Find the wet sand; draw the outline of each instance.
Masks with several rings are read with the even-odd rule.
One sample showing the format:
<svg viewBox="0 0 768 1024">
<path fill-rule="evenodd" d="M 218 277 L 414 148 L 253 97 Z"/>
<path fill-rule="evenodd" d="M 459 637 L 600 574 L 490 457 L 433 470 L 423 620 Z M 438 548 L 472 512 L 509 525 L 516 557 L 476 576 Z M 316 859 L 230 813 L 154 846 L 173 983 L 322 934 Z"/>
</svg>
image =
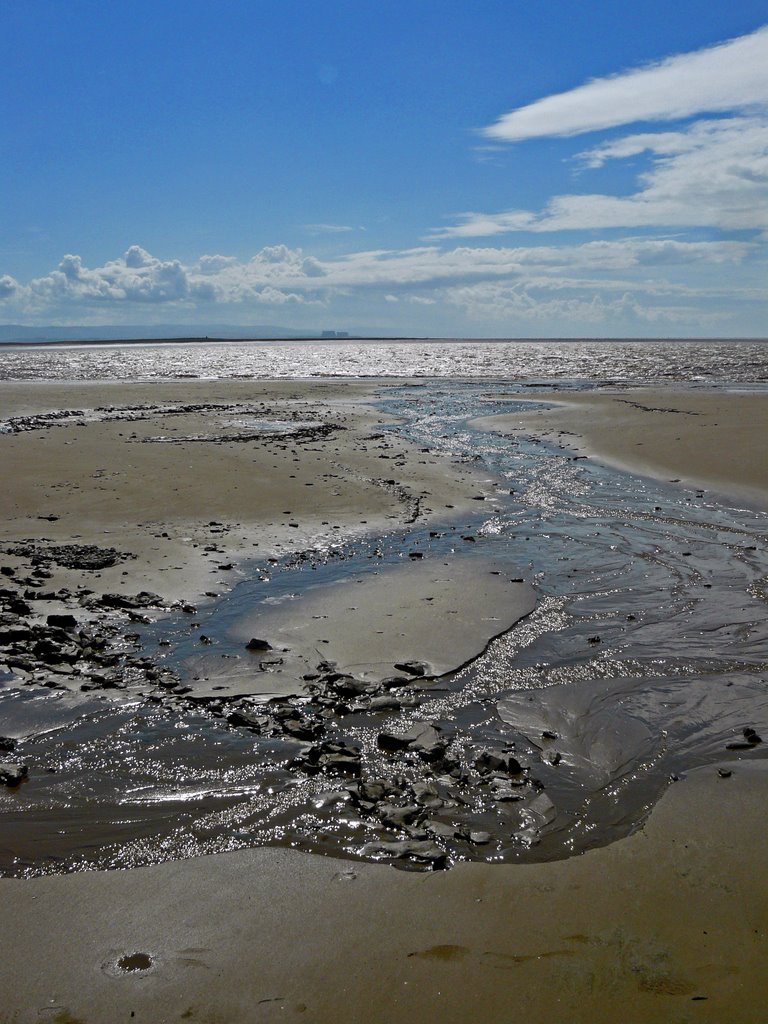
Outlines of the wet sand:
<svg viewBox="0 0 768 1024">
<path fill-rule="evenodd" d="M 274 849 L 253 850 L 123 872 L 97 872 L 24 881 L 0 880 L 6 926 L 0 939 L 3 1000 L 0 1020 L 11 1022 L 205 1021 L 235 1024 L 258 1021 L 442 1021 L 453 1024 L 479 1020 L 500 1024 L 516 1019 L 591 1024 L 693 1022 L 752 1024 L 762 1019 L 768 992 L 766 957 L 768 847 L 762 839 L 768 787 L 766 764 L 737 766 L 730 778 L 720 778 L 711 765 L 671 787 L 643 829 L 627 840 L 567 861 L 509 868 L 470 864 L 427 876 Z"/>
<path fill-rule="evenodd" d="M 330 1020 L 506 1022 L 513 1018 L 599 1022 L 705 1021 L 749 1024 L 760 1019 L 768 991 L 764 967 L 768 906 L 763 885 L 768 857 L 762 837 L 768 782 L 764 763 L 730 765 L 727 779 L 708 765 L 671 787 L 640 833 L 569 861 L 523 866 L 461 864 L 446 873 L 418 874 L 267 848 L 128 870 L 23 880 L 0 879 L 6 926 L 1 939 L 2 1022 L 217 1021 Z M 287 383 L 258 397 L 285 414 L 288 402 L 309 401 L 308 413 L 353 429 L 283 449 L 277 440 L 256 457 L 239 441 L 127 442 L 124 435 L 156 436 L 162 431 L 192 437 L 206 417 L 190 413 L 139 421 L 60 426 L 3 437 L 4 473 L 19 480 L 3 494 L 4 538 L 38 537 L 124 546 L 138 557 L 103 573 L 98 587 L 136 591 L 146 587 L 186 598 L 228 585 L 228 572 L 207 562 L 242 558 L 243 545 L 259 544 L 258 552 L 296 550 L 338 533 L 407 520 L 417 496 L 434 509 L 468 511 L 484 483 L 465 467 L 410 448 L 378 449 L 376 416 L 348 401 L 350 385 L 322 384 L 313 390 Z M 228 383 L 114 387 L 107 398 L 102 386 L 3 386 L 4 416 L 44 410 L 162 401 L 217 402 L 251 401 L 261 385 Z M 768 491 L 768 475 L 755 458 L 737 470 L 711 438 L 747 436 L 757 414 L 736 396 L 718 407 L 718 427 L 685 435 L 718 489 Z M 633 468 L 686 479 L 692 465 L 686 449 L 670 447 L 663 461 Z M 664 417 L 687 422 L 696 417 L 629 408 L 644 426 L 644 443 Z M 620 395 L 648 406 L 672 406 L 671 394 Z M 529 433 L 577 427 L 547 426 L 530 413 L 520 428 Z M 199 549 L 211 540 L 209 519 L 223 523 L 213 543 L 221 550 L 206 558 Z M 407 485 L 407 496 L 374 482 L 392 476 Z M 222 412 L 219 433 L 231 433 L 231 414 Z M 584 436 L 595 412 L 584 410 Z M 605 417 L 616 403 L 605 395 Z"/>
<path fill-rule="evenodd" d="M 0 490 L 0 543 L 30 537 L 62 543 L 113 545 L 132 554 L 131 564 L 104 570 L 98 581 L 102 590 L 125 591 L 140 578 L 143 587 L 170 599 L 198 600 L 206 591 L 227 588 L 238 575 L 238 564 L 249 558 L 263 558 L 335 543 L 341 538 L 392 529 L 420 514 L 460 515 L 477 509 L 472 499 L 484 490 L 482 480 L 470 469 L 381 433 L 381 417 L 364 404 L 374 391 L 370 385 L 351 383 L 186 382 L 149 384 L 0 382 L 0 415 L 4 421 L 67 410 L 86 413 L 42 422 L 42 427 L 1 436 L 0 475 L 14 484 Z M 329 432 L 312 434 L 312 424 Z M 295 435 L 309 423 L 307 436 Z M 62 573 L 60 586 L 72 582 Z"/>
<path fill-rule="evenodd" d="M 747 502 L 751 507 L 768 508 L 768 449 L 764 441 L 768 434 L 768 393 L 716 392 L 651 388 L 611 392 L 527 392 L 524 400 L 551 403 L 553 407 L 474 420 L 475 426 L 511 434 L 524 433 L 540 436 L 583 455 L 593 456 L 608 465 L 660 479 L 703 488 Z"/>
</svg>

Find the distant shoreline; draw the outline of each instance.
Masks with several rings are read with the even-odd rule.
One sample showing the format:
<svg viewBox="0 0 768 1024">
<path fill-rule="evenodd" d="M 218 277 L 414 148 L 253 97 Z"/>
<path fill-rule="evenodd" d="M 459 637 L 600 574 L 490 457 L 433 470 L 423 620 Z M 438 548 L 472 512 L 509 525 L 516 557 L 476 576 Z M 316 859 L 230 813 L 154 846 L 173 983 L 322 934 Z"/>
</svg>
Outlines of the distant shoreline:
<svg viewBox="0 0 768 1024">
<path fill-rule="evenodd" d="M 261 338 L 204 336 L 106 339 L 73 339 L 22 341 L 0 341 L 0 349 L 61 348 L 76 346 L 110 347 L 132 345 L 235 344 L 251 343 L 256 344 L 291 344 L 318 343 L 326 345 L 343 344 L 354 342 L 388 343 L 409 342 L 427 344 L 454 342 L 469 344 L 477 343 L 566 344 L 586 343 L 655 344 L 732 344 L 736 343 L 755 344 L 768 343 L 768 337 L 753 337 L 640 338 L 628 337 L 605 338 L 587 337 L 546 338 L 526 337 L 463 338 L 420 336 L 375 336 L 353 335 L 343 338 L 324 338 L 318 335 L 309 335 L 305 337 L 265 337 Z"/>
</svg>

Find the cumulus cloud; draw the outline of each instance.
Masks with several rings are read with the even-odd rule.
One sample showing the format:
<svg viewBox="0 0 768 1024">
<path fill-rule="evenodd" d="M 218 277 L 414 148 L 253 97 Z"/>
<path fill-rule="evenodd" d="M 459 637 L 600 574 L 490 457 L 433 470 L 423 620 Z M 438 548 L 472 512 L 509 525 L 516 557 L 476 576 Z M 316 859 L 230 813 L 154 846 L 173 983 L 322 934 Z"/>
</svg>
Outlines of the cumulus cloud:
<svg viewBox="0 0 768 1024">
<path fill-rule="evenodd" d="M 631 237 L 569 245 L 418 247 L 408 249 L 362 251 L 324 260 L 284 245 L 268 246 L 245 260 L 223 255 L 203 256 L 187 265 L 176 259 L 161 259 L 136 246 L 100 266 L 90 267 L 79 255 L 67 254 L 52 272 L 22 284 L 7 276 L 0 279 L 0 298 L 6 311 L 18 311 L 21 318 L 49 316 L 75 318 L 128 316 L 124 310 L 159 305 L 203 319 L 212 308 L 244 311 L 303 307 L 341 310 L 355 304 L 373 309 L 381 301 L 403 319 L 434 306 L 462 311 L 469 321 L 498 321 L 511 314 L 543 326 L 551 316 L 565 334 L 576 324 L 608 323 L 626 305 L 658 310 L 658 322 L 674 322 L 674 312 L 727 300 L 730 308 L 759 301 L 763 294 L 751 268 L 755 244 L 748 241 Z"/>
<path fill-rule="evenodd" d="M 0 300 L 11 298 L 19 292 L 20 287 L 17 281 L 9 275 L 2 275 L 0 278 Z"/>
<path fill-rule="evenodd" d="M 489 138 L 511 142 L 538 137 L 572 135 L 643 121 L 676 120 L 703 113 L 730 112 L 768 104 L 768 25 L 750 34 L 699 51 L 673 56 L 659 62 L 591 81 L 572 90 L 547 97 L 507 113 L 482 132 Z"/>
</svg>

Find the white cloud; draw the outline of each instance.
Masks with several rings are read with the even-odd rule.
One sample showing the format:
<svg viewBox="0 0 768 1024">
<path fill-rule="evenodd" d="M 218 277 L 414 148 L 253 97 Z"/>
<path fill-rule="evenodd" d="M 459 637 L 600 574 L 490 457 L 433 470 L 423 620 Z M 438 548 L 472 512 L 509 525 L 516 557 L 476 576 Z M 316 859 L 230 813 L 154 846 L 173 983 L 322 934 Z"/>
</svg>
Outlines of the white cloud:
<svg viewBox="0 0 768 1024">
<path fill-rule="evenodd" d="M 2 308 L 23 323 L 48 318 L 85 322 L 133 318 L 141 308 L 166 308 L 166 317 L 182 314 L 203 324 L 209 315 L 234 314 L 238 320 L 253 310 L 292 308 L 291 319 L 300 308 L 332 310 L 334 315 L 351 308 L 374 310 L 384 303 L 405 327 L 409 317 L 439 316 L 443 310 L 460 311 L 469 323 L 501 324 L 513 314 L 546 334 L 546 323 L 556 324 L 560 334 L 619 321 L 629 330 L 643 318 L 660 323 L 703 324 L 719 310 L 750 309 L 765 296 L 754 261 L 755 243 L 743 241 L 694 241 L 672 238 L 631 237 L 570 245 L 419 247 L 408 249 L 355 252 L 325 260 L 283 245 L 268 246 L 246 261 L 223 255 L 203 256 L 188 264 L 172 259 L 163 260 L 134 245 L 121 257 L 90 268 L 79 255 L 68 254 L 54 271 L 25 283 L 0 277 Z M 698 303 L 700 316 L 692 316 Z"/>
<path fill-rule="evenodd" d="M 548 324 L 559 325 L 565 334 L 572 333 L 577 325 L 583 330 L 619 324 L 625 329 L 636 324 L 683 325 L 687 327 L 712 328 L 727 322 L 729 314 L 724 311 L 708 311 L 696 305 L 676 305 L 650 304 L 641 300 L 630 290 L 615 296 L 602 294 L 599 285 L 594 291 L 559 297 L 542 296 L 535 285 L 512 287 L 497 283 L 486 283 L 448 290 L 445 296 L 446 302 L 459 308 L 471 318 L 495 319 L 501 322 L 517 324 L 522 323 L 536 327 Z"/>
<path fill-rule="evenodd" d="M 18 293 L 20 289 L 18 282 L 14 278 L 9 275 L 2 275 L 0 278 L 0 301 L 4 299 L 8 299 Z"/>
<path fill-rule="evenodd" d="M 304 229 L 313 234 L 333 234 L 346 233 L 364 229 L 348 225 L 331 223 L 312 223 L 304 225 Z"/>
<path fill-rule="evenodd" d="M 456 225 L 433 231 L 432 238 L 463 238 L 489 236 L 516 231 L 594 230 L 614 228 L 665 227 L 713 227 L 726 230 L 768 230 L 768 114 L 699 121 L 681 130 L 631 135 L 600 145 L 579 156 L 587 168 L 598 168 L 610 160 L 625 159 L 644 154 L 650 155 L 651 166 L 639 176 L 637 192 L 623 197 L 596 193 L 556 195 L 542 211 L 511 210 L 498 213 L 464 213 Z"/>
<path fill-rule="evenodd" d="M 572 90 L 544 98 L 506 114 L 482 132 L 489 138 L 513 142 L 537 137 L 566 136 L 643 121 L 675 120 L 703 113 L 730 112 L 768 103 L 768 25 L 752 33 L 703 50 L 670 57 L 660 62 L 591 81 Z"/>
</svg>

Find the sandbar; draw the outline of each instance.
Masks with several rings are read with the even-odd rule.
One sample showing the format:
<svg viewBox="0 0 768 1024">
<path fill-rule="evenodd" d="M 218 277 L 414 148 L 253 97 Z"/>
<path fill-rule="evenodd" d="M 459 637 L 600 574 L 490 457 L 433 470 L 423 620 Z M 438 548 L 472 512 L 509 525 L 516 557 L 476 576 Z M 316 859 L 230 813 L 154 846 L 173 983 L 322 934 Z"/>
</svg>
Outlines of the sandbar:
<svg viewBox="0 0 768 1024">
<path fill-rule="evenodd" d="M 654 387 L 619 391 L 555 392 L 527 392 L 523 401 L 547 403 L 548 408 L 516 412 L 473 420 L 475 427 L 513 434 L 530 434 L 552 441 L 564 448 L 596 458 L 607 465 L 690 487 L 702 488 L 743 501 L 753 508 L 768 509 L 768 449 L 764 441 L 768 434 L 768 392 L 698 390 Z"/>
</svg>

